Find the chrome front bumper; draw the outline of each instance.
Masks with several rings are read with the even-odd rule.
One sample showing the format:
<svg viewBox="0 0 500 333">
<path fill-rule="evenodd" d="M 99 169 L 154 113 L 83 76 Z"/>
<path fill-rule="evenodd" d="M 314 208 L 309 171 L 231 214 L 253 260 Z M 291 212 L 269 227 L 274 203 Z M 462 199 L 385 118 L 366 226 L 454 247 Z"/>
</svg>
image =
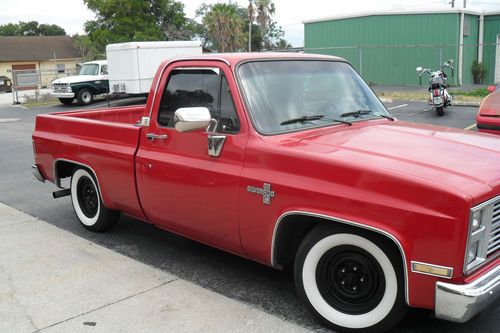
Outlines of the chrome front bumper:
<svg viewBox="0 0 500 333">
<path fill-rule="evenodd" d="M 53 96 L 59 98 L 74 98 L 75 96 L 75 94 L 71 92 L 72 93 L 64 92 L 51 92 L 51 96 Z"/>
<path fill-rule="evenodd" d="M 40 172 L 36 164 L 35 163 L 32 167 L 32 173 L 35 179 L 41 182 L 45 182 L 45 180 L 43 176 Z"/>
<path fill-rule="evenodd" d="M 500 266 L 497 266 L 469 284 L 462 285 L 458 285 L 441 282 L 437 282 L 436 287 L 435 313 L 437 318 L 460 323 L 466 322 L 498 298 L 500 289 Z"/>
</svg>

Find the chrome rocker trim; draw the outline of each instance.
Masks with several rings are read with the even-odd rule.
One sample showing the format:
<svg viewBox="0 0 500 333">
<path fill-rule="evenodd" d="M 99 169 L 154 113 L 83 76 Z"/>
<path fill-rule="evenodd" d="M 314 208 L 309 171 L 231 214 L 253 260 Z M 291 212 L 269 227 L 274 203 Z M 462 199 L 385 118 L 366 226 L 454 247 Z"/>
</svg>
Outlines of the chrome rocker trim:
<svg viewBox="0 0 500 333">
<path fill-rule="evenodd" d="M 498 299 L 500 287 L 500 266 L 496 266 L 491 270 L 478 278 L 469 284 L 459 285 L 441 282 L 436 282 L 435 314 L 437 318 L 460 323 L 466 322 L 493 302 Z"/>
<path fill-rule="evenodd" d="M 41 182 L 45 182 L 45 180 L 43 176 L 40 172 L 37 165 L 35 164 L 33 164 L 32 167 L 32 173 L 35 179 Z"/>
</svg>

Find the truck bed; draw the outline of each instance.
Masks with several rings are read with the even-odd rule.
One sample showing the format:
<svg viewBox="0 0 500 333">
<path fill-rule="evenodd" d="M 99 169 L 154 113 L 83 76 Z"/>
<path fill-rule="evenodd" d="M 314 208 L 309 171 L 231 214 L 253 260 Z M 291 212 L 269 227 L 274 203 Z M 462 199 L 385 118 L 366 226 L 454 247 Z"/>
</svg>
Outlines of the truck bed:
<svg viewBox="0 0 500 333">
<path fill-rule="evenodd" d="M 138 145 L 141 128 L 135 125 L 141 118 L 145 111 L 145 105 L 137 106 L 55 113 L 37 116 L 36 125 L 33 135 L 35 155 L 35 159 L 44 178 L 59 185 L 59 179 L 68 176 L 67 172 L 57 171 L 59 167 L 67 161 L 91 168 L 96 175 L 101 191 L 102 198 L 106 207 L 127 212 L 136 217 L 142 218 L 143 214 L 136 195 L 135 180 L 135 155 Z"/>
</svg>

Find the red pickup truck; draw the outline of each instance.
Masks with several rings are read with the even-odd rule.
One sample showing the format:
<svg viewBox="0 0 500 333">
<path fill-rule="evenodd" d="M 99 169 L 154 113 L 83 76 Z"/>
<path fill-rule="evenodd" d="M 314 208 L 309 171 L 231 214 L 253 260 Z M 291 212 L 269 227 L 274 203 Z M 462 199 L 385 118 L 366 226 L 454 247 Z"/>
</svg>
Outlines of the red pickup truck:
<svg viewBox="0 0 500 333">
<path fill-rule="evenodd" d="M 75 212 L 83 226 L 93 231 L 109 230 L 122 213 L 184 236 L 279 269 L 293 267 L 298 292 L 314 315 L 324 324 L 334 329 L 357 331 L 387 330 L 400 320 L 408 307 L 433 309 L 438 318 L 459 322 L 467 321 L 497 298 L 500 282 L 500 138 L 490 135 L 395 120 L 351 66 L 344 59 L 317 55 L 263 54 L 218 54 L 165 61 L 158 70 L 146 105 L 86 111 L 64 112 L 37 116 L 33 140 L 35 159 L 33 173 L 38 180 L 52 182 L 61 187 L 63 178 L 70 178 L 69 187 L 54 192 L 54 197 L 70 195 Z"/>
</svg>

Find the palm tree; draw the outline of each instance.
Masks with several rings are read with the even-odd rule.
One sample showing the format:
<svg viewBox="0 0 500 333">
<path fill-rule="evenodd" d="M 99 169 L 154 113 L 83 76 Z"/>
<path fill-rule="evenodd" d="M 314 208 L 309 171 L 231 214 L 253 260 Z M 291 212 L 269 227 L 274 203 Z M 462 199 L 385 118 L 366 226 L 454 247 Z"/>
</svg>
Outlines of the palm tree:
<svg viewBox="0 0 500 333">
<path fill-rule="evenodd" d="M 215 44 L 219 52 L 233 52 L 237 51 L 242 47 L 243 35 L 243 21 L 238 13 L 237 7 L 235 5 L 222 3 L 217 3 L 211 7 L 210 11 L 206 13 L 202 20 L 207 29 L 207 32 Z"/>
<path fill-rule="evenodd" d="M 249 31 L 248 44 L 248 51 L 250 52 L 252 51 L 251 47 L 252 41 L 252 26 L 254 19 L 254 13 L 253 0 L 249 0 L 248 13 L 248 18 L 249 22 L 248 27 Z"/>
<path fill-rule="evenodd" d="M 272 0 L 254 0 L 257 14 L 256 19 L 257 23 L 259 26 L 263 35 L 263 37 L 267 35 L 269 31 L 270 25 L 271 20 L 272 22 L 272 17 L 275 13 L 275 6 Z"/>
</svg>

